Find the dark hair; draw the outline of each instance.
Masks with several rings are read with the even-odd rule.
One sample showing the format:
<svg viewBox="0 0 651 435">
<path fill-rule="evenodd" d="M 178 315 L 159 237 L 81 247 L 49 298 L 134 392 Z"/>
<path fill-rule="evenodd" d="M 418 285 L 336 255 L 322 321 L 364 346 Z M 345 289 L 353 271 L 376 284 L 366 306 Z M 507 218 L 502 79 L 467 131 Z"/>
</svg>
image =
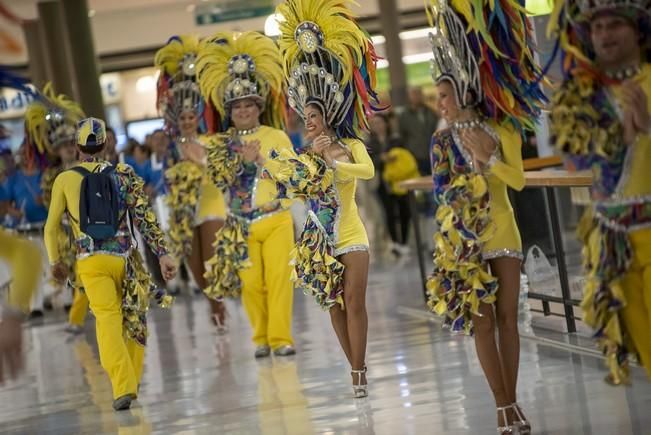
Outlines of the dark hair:
<svg viewBox="0 0 651 435">
<path fill-rule="evenodd" d="M 392 137 L 393 133 L 391 123 L 391 119 L 394 115 L 392 113 L 387 111 L 388 112 L 378 112 L 373 114 L 374 119 L 376 117 L 383 119 L 385 123 L 386 127 L 386 132 L 387 138 L 388 138 Z M 375 133 L 371 131 L 372 136 Z"/>
<path fill-rule="evenodd" d="M 90 155 L 94 155 L 99 153 L 102 152 L 105 146 L 105 142 L 103 143 L 91 146 L 85 146 L 78 144 L 77 145 L 79 150 L 85 154 Z M 88 136 L 90 137 L 95 137 L 92 134 Z"/>
</svg>

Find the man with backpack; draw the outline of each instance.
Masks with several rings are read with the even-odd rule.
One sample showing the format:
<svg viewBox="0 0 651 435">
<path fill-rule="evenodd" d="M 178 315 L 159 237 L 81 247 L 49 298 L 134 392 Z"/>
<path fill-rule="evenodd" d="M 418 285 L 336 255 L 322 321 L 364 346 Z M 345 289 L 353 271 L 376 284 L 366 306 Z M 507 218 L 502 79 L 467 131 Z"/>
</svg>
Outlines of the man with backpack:
<svg viewBox="0 0 651 435">
<path fill-rule="evenodd" d="M 146 337 L 146 310 L 149 304 L 149 296 L 155 288 L 143 266 L 138 250 L 133 246 L 133 224 L 135 224 L 152 251 L 157 255 L 163 276 L 168 281 L 176 274 L 176 261 L 169 256 L 163 236 L 144 190 L 143 181 L 128 165 L 120 164 L 114 166 L 100 157 L 106 141 L 106 129 L 103 120 L 88 118 L 78 123 L 77 144 L 80 154 L 80 164 L 60 174 L 54 182 L 48 218 L 45 228 L 45 240 L 53 276 L 57 279 L 66 279 L 68 272 L 60 257 L 57 242 L 62 217 L 66 210 L 71 222 L 77 255 L 76 265 L 77 273 L 96 319 L 97 338 L 101 363 L 111 379 L 115 410 L 130 409 L 131 401 L 136 398 L 142 372 Z M 171 299 L 158 292 L 155 296 L 161 306 L 169 305 Z"/>
</svg>

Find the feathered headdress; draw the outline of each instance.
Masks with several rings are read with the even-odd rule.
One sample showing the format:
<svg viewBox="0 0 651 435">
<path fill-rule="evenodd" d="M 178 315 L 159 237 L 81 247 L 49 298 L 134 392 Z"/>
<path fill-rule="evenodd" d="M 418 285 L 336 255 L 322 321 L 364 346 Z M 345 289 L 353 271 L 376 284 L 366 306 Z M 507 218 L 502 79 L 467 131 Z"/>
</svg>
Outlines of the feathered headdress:
<svg viewBox="0 0 651 435">
<path fill-rule="evenodd" d="M 36 163 L 41 168 L 46 167 L 55 155 L 56 148 L 63 143 L 71 140 L 75 140 L 77 123 L 85 116 L 79 105 L 64 95 L 57 95 L 54 91 L 51 83 L 47 83 L 38 97 L 27 106 L 25 114 L 25 122 L 27 159 Z"/>
<path fill-rule="evenodd" d="M 204 105 L 197 81 L 197 74 L 196 61 L 200 43 L 199 38 L 193 35 L 172 36 L 164 46 L 155 54 L 155 64 L 159 69 L 157 105 L 159 110 L 163 115 L 168 126 L 176 129 L 180 114 L 184 111 L 193 111 L 203 120 Z"/>
<path fill-rule="evenodd" d="M 651 32 L 651 0 L 555 0 L 554 8 L 550 17 L 547 30 L 549 37 L 556 40 L 556 44 L 550 65 L 560 50 L 563 72 L 568 73 L 576 67 L 597 77 L 603 75 L 593 64 L 594 55 L 590 39 L 589 28 L 589 22 L 599 13 L 612 13 L 624 16 L 636 24 L 641 34 L 643 56 L 647 62 L 651 60 L 651 42 L 649 36 Z"/>
<path fill-rule="evenodd" d="M 282 69 L 278 48 L 272 39 L 257 32 L 231 33 L 220 32 L 202 42 L 197 63 L 200 88 L 203 96 L 213 104 L 222 118 L 228 123 L 230 116 L 230 106 L 235 101 L 247 98 L 253 98 L 258 102 L 262 110 L 262 123 L 277 128 L 282 128 L 285 120 L 285 104 L 282 79 Z"/>
<path fill-rule="evenodd" d="M 367 116 L 376 110 L 377 96 L 374 90 L 377 57 L 369 35 L 356 23 L 348 5 L 357 3 L 349 0 L 287 0 L 278 6 L 276 12 L 285 18 L 280 24 L 281 34 L 279 42 L 288 83 L 289 104 L 303 119 L 306 103 L 314 101 L 321 105 L 328 125 L 335 128 L 339 137 L 358 137 L 362 130 L 368 130 Z"/>
<path fill-rule="evenodd" d="M 510 122 L 517 128 L 533 129 L 535 122 L 546 99 L 538 84 L 542 73 L 534 58 L 532 27 L 526 15 L 524 0 L 429 0 L 428 17 L 433 29 L 430 36 L 434 58 L 432 62 L 435 83 L 446 79 L 452 83 L 460 106 L 476 105 L 484 115 L 499 122 Z"/>
</svg>

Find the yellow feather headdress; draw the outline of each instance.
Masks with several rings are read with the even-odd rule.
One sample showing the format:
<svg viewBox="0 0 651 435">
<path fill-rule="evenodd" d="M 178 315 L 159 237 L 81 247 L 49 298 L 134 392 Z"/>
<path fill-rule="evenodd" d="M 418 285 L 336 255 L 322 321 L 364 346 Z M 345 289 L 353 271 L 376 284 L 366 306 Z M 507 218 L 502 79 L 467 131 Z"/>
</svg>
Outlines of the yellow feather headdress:
<svg viewBox="0 0 651 435">
<path fill-rule="evenodd" d="M 47 160 L 52 158 L 55 154 L 57 147 L 63 143 L 75 139 L 77 124 L 85 116 L 80 106 L 63 94 L 56 95 L 51 83 L 47 83 L 36 99 L 27 106 L 25 114 L 25 126 L 29 158 L 38 160 L 41 167 L 47 164 Z"/>
<path fill-rule="evenodd" d="M 281 36 L 279 42 L 288 83 L 289 105 L 303 118 L 306 104 L 314 102 L 321 105 L 328 124 L 335 128 L 339 137 L 358 137 L 360 130 L 368 129 L 367 116 L 376 109 L 370 102 L 378 102 L 374 91 L 375 83 L 376 56 L 369 36 L 356 22 L 348 6 L 356 3 L 350 0 L 287 0 L 277 7 L 277 11 L 284 19 L 280 24 Z"/>
<path fill-rule="evenodd" d="M 155 64 L 160 70 L 158 82 L 158 94 L 157 103 L 159 111 L 163 114 L 169 126 L 175 127 L 182 112 L 188 110 L 194 111 L 201 116 L 204 109 L 200 91 L 197 82 L 196 60 L 200 44 L 199 38 L 194 35 L 181 35 L 171 37 L 166 44 L 155 54 Z"/>
<path fill-rule="evenodd" d="M 277 128 L 283 128 L 285 116 L 285 103 L 283 91 L 283 78 L 280 54 L 278 48 L 272 39 L 257 32 L 231 33 L 220 32 L 202 42 L 197 62 L 197 68 L 200 88 L 204 98 L 212 103 L 223 120 L 228 124 L 230 116 L 230 105 L 237 100 L 252 98 L 259 102 L 262 112 L 262 123 Z"/>
</svg>

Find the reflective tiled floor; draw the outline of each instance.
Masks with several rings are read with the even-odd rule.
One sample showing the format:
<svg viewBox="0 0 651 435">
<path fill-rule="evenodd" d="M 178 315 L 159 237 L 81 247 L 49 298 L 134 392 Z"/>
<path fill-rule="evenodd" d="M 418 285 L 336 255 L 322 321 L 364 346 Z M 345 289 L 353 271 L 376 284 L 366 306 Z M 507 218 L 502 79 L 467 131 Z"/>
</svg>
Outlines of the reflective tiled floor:
<svg viewBox="0 0 651 435">
<path fill-rule="evenodd" d="M 356 401 L 351 398 L 350 377 L 327 317 L 308 297 L 296 294 L 294 330 L 299 353 L 295 357 L 254 360 L 249 327 L 240 304 L 229 303 L 231 333 L 218 338 L 208 320 L 206 302 L 199 297 L 181 297 L 171 312 L 153 311 L 150 317 L 151 335 L 140 399 L 130 412 L 114 413 L 111 408 L 110 385 L 98 362 L 91 318 L 86 336 L 71 338 L 63 332 L 62 318 L 50 317 L 40 324 L 27 328 L 28 368 L 23 378 L 0 389 L 0 433 L 100 434 L 105 433 L 136 434 L 160 433 L 205 434 L 495 434 L 492 398 L 482 375 L 471 339 L 450 335 L 424 316 L 409 314 L 423 307 L 416 272 L 412 265 L 373 266 L 368 295 L 370 323 L 368 360 L 371 397 Z M 559 434 L 610 435 L 651 433 L 651 385 L 637 369 L 632 388 L 612 388 L 603 383 L 602 361 L 584 353 L 575 353 L 525 338 L 521 365 L 520 400 L 532 422 L 535 434 Z"/>
</svg>

